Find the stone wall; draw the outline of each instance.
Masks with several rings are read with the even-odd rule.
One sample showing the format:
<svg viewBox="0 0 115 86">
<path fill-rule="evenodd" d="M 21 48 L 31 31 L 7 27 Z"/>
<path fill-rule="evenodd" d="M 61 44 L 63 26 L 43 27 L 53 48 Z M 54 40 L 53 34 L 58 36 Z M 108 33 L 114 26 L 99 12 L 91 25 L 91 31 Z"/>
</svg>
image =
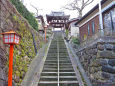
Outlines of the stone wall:
<svg viewBox="0 0 115 86">
<path fill-rule="evenodd" d="M 115 80 L 115 39 L 113 38 L 114 39 L 110 41 L 109 37 L 108 40 L 106 37 L 106 42 L 103 38 L 98 41 L 90 45 L 86 45 L 88 46 L 81 49 L 82 50 L 77 50 L 76 54 L 77 54 L 86 72 L 88 76 L 91 80 L 93 84 L 93 86 L 115 86 L 115 82 L 114 84 Z"/>
<path fill-rule="evenodd" d="M 37 46 L 37 50 L 44 44 L 43 39 L 39 36 L 38 32 L 35 31 L 29 24 L 17 11 L 15 7 L 11 4 L 9 0 L 0 0 L 0 33 L 1 33 L 12 30 L 16 31 L 21 37 L 20 42 L 20 44 L 15 46 L 14 47 L 14 53 L 13 70 L 13 80 L 16 84 L 14 85 L 19 86 L 23 79 L 28 69 L 28 67 L 30 63 L 35 56 L 36 54 L 34 50 L 33 39 L 32 34 L 34 34 L 35 40 Z M 9 49 L 9 45 L 5 45 L 3 44 L 2 35 L 0 35 L 0 86 L 5 86 L 5 83 L 7 83 L 8 66 L 8 61 Z"/>
</svg>

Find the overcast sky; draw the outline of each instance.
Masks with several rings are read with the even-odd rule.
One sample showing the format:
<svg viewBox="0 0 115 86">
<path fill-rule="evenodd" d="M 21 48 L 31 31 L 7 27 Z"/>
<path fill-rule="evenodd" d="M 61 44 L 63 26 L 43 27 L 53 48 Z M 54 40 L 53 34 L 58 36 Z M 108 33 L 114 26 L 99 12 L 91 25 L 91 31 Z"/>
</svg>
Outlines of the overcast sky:
<svg viewBox="0 0 115 86">
<path fill-rule="evenodd" d="M 41 9 L 43 10 L 39 10 L 39 14 L 46 16 L 44 15 L 52 13 L 50 12 L 52 11 L 62 11 L 62 9 L 59 9 L 62 7 L 67 4 L 71 2 L 73 0 L 24 0 L 24 4 L 27 8 L 28 10 L 34 13 L 37 11 L 29 4 L 31 4 L 40 9 Z M 98 3 L 98 0 L 94 0 L 94 2 L 85 8 L 83 12 L 83 15 L 86 13 L 93 7 Z M 64 10 L 65 14 L 69 14 L 70 16 L 70 18 L 76 18 L 77 16 L 77 12 L 76 11 Z"/>
</svg>

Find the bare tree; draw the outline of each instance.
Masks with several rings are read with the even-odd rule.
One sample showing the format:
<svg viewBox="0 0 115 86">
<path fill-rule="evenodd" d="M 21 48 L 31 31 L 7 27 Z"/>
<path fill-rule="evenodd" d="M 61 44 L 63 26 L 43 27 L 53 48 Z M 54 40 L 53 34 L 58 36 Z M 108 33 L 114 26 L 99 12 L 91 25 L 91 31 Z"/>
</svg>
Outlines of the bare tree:
<svg viewBox="0 0 115 86">
<path fill-rule="evenodd" d="M 22 3 L 24 3 L 24 0 L 21 0 Z"/>
<path fill-rule="evenodd" d="M 88 5 L 94 1 L 95 0 L 74 0 L 74 1 L 68 4 L 63 7 L 65 9 L 72 10 L 76 10 L 77 11 L 79 15 L 78 15 L 81 19 L 82 15 L 83 9 Z"/>
<path fill-rule="evenodd" d="M 36 16 L 39 16 L 39 10 L 43 10 L 41 9 L 40 9 L 31 4 L 30 4 L 36 11 Z"/>
</svg>

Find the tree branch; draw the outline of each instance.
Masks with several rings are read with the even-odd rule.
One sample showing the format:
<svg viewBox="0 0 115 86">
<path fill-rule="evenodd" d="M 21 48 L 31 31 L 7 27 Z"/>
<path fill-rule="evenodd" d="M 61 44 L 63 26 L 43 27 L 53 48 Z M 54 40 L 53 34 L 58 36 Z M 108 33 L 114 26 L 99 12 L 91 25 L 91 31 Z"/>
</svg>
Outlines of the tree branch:
<svg viewBox="0 0 115 86">
<path fill-rule="evenodd" d="M 39 16 L 39 10 L 43 10 L 41 9 L 40 9 L 31 4 L 30 4 L 36 11 L 36 15 Z"/>
<path fill-rule="evenodd" d="M 93 2 L 95 0 L 90 0 L 92 1 L 88 0 L 83 4 L 85 4 L 84 7 L 85 7 Z"/>
<path fill-rule="evenodd" d="M 63 8 L 70 10 L 75 10 L 79 12 L 79 14 L 83 14 L 82 13 L 83 9 L 88 5 L 94 1 L 95 0 L 75 0 L 71 3 L 64 6 L 66 7 Z M 82 15 L 78 15 L 80 16 Z"/>
</svg>

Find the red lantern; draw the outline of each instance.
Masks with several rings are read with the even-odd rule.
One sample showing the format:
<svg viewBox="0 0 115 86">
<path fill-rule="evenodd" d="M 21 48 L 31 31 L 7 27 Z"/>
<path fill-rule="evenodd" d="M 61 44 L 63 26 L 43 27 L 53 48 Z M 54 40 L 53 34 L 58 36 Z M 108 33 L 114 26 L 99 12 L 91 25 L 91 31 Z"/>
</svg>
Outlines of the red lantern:
<svg viewBox="0 0 115 86">
<path fill-rule="evenodd" d="M 19 44 L 19 38 L 20 38 L 18 34 L 15 33 L 17 32 L 11 31 L 9 32 L 2 33 L 3 37 L 3 40 L 4 44 Z"/>
<path fill-rule="evenodd" d="M 12 47 L 16 44 L 19 44 L 19 40 L 20 38 L 18 34 L 15 33 L 17 32 L 11 31 L 3 33 L 2 32 L 3 38 L 4 45 L 5 44 L 10 44 L 9 57 L 9 66 L 8 79 L 8 86 L 12 86 L 12 80 L 13 66 L 13 53 L 14 47 Z"/>
</svg>

